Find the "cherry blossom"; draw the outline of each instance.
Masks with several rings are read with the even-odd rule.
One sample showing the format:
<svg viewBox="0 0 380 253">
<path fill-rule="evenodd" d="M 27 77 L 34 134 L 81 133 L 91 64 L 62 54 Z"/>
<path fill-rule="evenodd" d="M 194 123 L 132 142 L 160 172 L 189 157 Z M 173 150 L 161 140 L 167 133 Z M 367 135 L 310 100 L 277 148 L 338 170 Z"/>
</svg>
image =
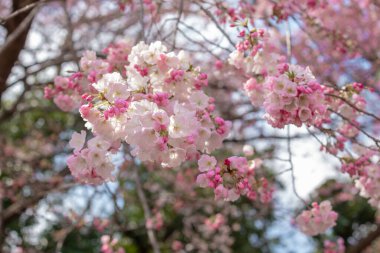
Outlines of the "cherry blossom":
<svg viewBox="0 0 380 253">
<path fill-rule="evenodd" d="M 211 157 L 202 157 L 199 163 L 199 171 L 204 173 L 199 174 L 196 181 L 199 186 L 204 188 L 209 187 L 214 189 L 215 197 L 217 199 L 222 199 L 226 201 L 236 201 L 240 196 L 244 195 L 252 200 L 256 200 L 259 196 L 259 200 L 264 203 L 270 202 L 272 198 L 273 188 L 264 177 L 257 177 L 255 174 L 255 170 L 260 167 L 260 162 L 253 160 L 249 161 L 244 157 L 237 157 L 236 156 L 225 159 L 223 165 L 216 165 L 216 161 Z"/>
<path fill-rule="evenodd" d="M 312 205 L 312 210 L 303 211 L 300 215 L 296 217 L 296 223 L 298 228 L 304 233 L 308 235 L 313 236 L 323 233 L 329 228 L 335 225 L 336 220 L 338 216 L 337 212 L 332 211 L 331 203 L 328 201 L 324 201 L 319 204 L 315 202 Z"/>
<path fill-rule="evenodd" d="M 111 143 L 105 140 L 98 136 L 91 139 L 87 142 L 87 148 L 83 148 L 83 145 L 85 136 L 85 132 L 83 130 L 80 135 L 76 133 L 74 133 L 70 142 L 75 150 L 74 154 L 73 154 L 67 159 L 67 163 L 72 175 L 79 181 L 85 183 L 97 184 L 104 181 L 113 180 L 112 171 L 115 169 L 111 161 L 112 150 L 111 149 Z M 80 145 L 77 143 L 80 142 Z"/>
<path fill-rule="evenodd" d="M 325 240 L 324 243 L 324 248 L 323 253 L 344 253 L 345 251 L 345 247 L 344 242 L 342 238 L 340 238 L 335 242 L 329 240 Z"/>
<path fill-rule="evenodd" d="M 117 147 L 124 141 L 133 147 L 132 154 L 145 162 L 156 162 L 165 167 L 179 167 L 185 160 L 197 159 L 201 153 L 209 153 L 222 146 L 222 142 L 229 132 L 230 124 L 214 114 L 213 99 L 209 97 L 202 91 L 202 87 L 207 86 L 207 75 L 191 65 L 187 54 L 182 51 L 177 54 L 173 52 L 167 53 L 166 47 L 160 42 L 155 42 L 149 45 L 142 42 L 131 48 L 129 43 L 120 43 L 109 46 L 104 52 L 108 54 L 107 59 L 98 59 L 93 52 L 87 51 L 80 61 L 82 72 L 75 73 L 70 78 L 56 77 L 55 89 L 49 89 L 45 92 L 47 97 L 67 96 L 76 101 L 80 95 L 83 102 L 79 110 L 82 117 L 86 122 L 86 126 L 96 137 L 88 142 L 88 148 L 81 150 L 85 135 L 74 134 L 71 143 L 75 153 L 67 160 L 72 173 L 77 178 L 90 177 L 82 181 L 98 181 L 111 179 L 112 163 L 107 152 L 111 146 Z M 104 168 L 94 168 L 98 164 Z M 91 142 L 96 142 L 98 146 L 94 146 Z M 114 52 L 121 52 L 117 57 Z"/>
<path fill-rule="evenodd" d="M 125 253 L 125 251 L 122 246 L 118 246 L 118 240 L 115 238 L 112 239 L 111 236 L 107 235 L 103 235 L 101 238 L 101 244 L 102 242 L 101 248 L 101 252 L 104 253 Z"/>
<path fill-rule="evenodd" d="M 99 184 L 115 180 L 116 190 L 101 186 L 94 189 L 106 188 L 113 201 L 114 219 L 100 218 L 93 220 L 84 211 L 83 219 L 73 210 L 80 228 L 86 220 L 97 233 L 116 233 L 111 236 L 103 235 L 101 251 L 106 253 L 123 252 L 136 237 L 128 234 L 135 231 L 145 239 L 145 228 L 154 253 L 171 248 L 174 252 L 230 252 L 235 246 L 233 239 L 241 227 L 232 220 L 245 216 L 237 208 L 244 210 L 247 199 L 254 201 L 251 208 L 260 212 L 270 208 L 275 184 L 282 185 L 282 175 L 292 177 L 293 195 L 306 205 L 295 186 L 295 168 L 293 139 L 316 140 L 321 152 L 341 163 L 340 171 L 349 186 L 345 191 L 335 181 L 330 189 L 324 186 L 314 200 L 330 199 L 338 211 L 347 201 L 354 202 L 363 197 L 373 206 L 361 205 L 364 209 L 378 210 L 380 206 L 379 103 L 379 2 L 366 0 L 211 1 L 115 0 L 124 14 L 105 1 L 70 1 L 62 5 L 44 0 L 42 4 L 23 6 L 28 1 L 0 1 L 1 24 L 6 29 L 1 34 L 4 48 L 0 53 L 3 65 L 0 81 L 2 130 L 3 150 L 0 195 L 4 199 L 1 238 L 5 235 L 5 250 L 18 250 L 17 245 L 33 245 L 25 239 L 26 230 L 17 228 L 17 234 L 7 224 L 37 210 L 37 202 L 49 206 L 50 190 L 55 188 L 58 194 L 73 186 L 62 169 L 53 179 L 52 172 L 58 172 L 55 159 L 66 152 L 66 136 L 79 126 L 77 119 L 82 117 L 85 129 L 73 133 L 69 145 L 73 152 L 67 156 L 68 168 L 78 183 Z M 297 227 L 307 235 L 316 236 L 335 226 L 338 215 L 327 200 L 302 212 L 296 219 Z M 356 240 L 337 238 L 341 225 L 338 221 L 338 228 L 332 231 L 331 241 L 321 237 L 314 237 L 326 253 L 350 251 L 358 245 L 365 247 L 372 232 Z M 139 212 L 142 205 L 144 214 L 130 221 L 123 218 L 125 203 L 129 203 L 141 202 L 130 208 Z M 172 232 L 170 217 L 181 216 L 180 228 Z M 57 22 L 66 30 L 57 37 L 50 24 Z M 45 95 L 52 103 L 40 99 L 40 84 L 53 82 L 45 86 Z M 36 127 L 38 134 L 27 138 L 29 126 Z M 54 9 L 54 18 L 45 20 L 46 12 Z M 283 157 L 283 140 L 287 145 L 288 158 Z M 60 240 L 68 230 L 63 230 L 55 236 Z M 33 46 L 43 40 L 39 53 Z M 61 124 L 50 124 L 49 119 L 59 119 Z M 52 104 L 68 114 L 57 113 Z M 165 242 L 154 240 L 156 232 Z M 122 33 L 130 38 L 118 40 Z M 64 247 L 65 237 L 57 246 Z M 284 163 L 279 172 L 275 166 Z M 41 22 L 45 29 L 36 29 Z M 26 15 L 30 21 L 21 23 Z M 21 26 L 23 35 L 17 38 Z M 49 117 L 43 114 L 46 107 Z M 94 51 L 82 51 L 92 47 Z M 22 201 L 31 197 L 33 201 Z M 339 191 L 335 198 L 329 198 Z"/>
</svg>

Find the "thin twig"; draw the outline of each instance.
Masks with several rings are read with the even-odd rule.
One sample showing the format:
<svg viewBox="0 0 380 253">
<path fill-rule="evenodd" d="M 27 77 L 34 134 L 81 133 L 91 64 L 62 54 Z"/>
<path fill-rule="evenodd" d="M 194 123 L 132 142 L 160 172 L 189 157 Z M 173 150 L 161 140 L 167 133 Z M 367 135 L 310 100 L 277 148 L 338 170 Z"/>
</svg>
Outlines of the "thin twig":
<svg viewBox="0 0 380 253">
<path fill-rule="evenodd" d="M 349 119 L 340 113 L 329 108 L 328 110 L 334 113 L 340 117 L 344 120 L 346 121 L 355 128 L 361 132 L 366 136 L 372 140 L 379 149 L 380 147 L 380 140 L 374 137 L 360 127 L 355 124 Z"/>
<path fill-rule="evenodd" d="M 271 139 L 280 141 L 283 140 L 287 140 L 288 138 L 288 137 L 280 135 L 270 135 L 258 134 L 260 135 L 245 138 L 239 139 L 227 139 L 223 142 L 228 142 L 237 143 L 242 142 L 240 143 L 256 140 L 266 140 Z M 307 134 L 299 134 L 295 135 L 289 137 L 292 139 L 307 138 L 310 136 Z"/>
<path fill-rule="evenodd" d="M 200 36 L 201 36 L 202 39 L 211 44 L 221 49 L 229 52 L 230 54 L 232 51 L 232 50 L 228 48 L 221 46 L 220 43 L 214 42 L 206 38 L 202 33 L 191 26 L 190 26 L 183 22 L 180 22 L 180 24 L 185 26 L 188 29 L 195 32 L 196 33 Z"/>
<path fill-rule="evenodd" d="M 292 171 L 292 169 L 290 168 L 283 170 L 277 173 L 275 173 L 275 176 L 278 176 L 290 171 Z"/>
<path fill-rule="evenodd" d="M 327 146 L 315 135 L 317 134 L 314 134 L 311 130 L 310 132 L 309 128 L 307 128 L 308 133 L 311 135 L 319 142 L 322 147 L 323 147 Z"/>
<path fill-rule="evenodd" d="M 103 185 L 105 186 L 107 193 L 108 191 L 108 195 L 109 193 L 114 203 L 115 208 L 117 212 L 121 213 L 121 211 L 122 211 L 118 205 L 117 201 L 117 197 L 115 193 L 112 192 L 107 183 Z"/>
<path fill-rule="evenodd" d="M 173 43 L 172 49 L 173 51 L 176 47 L 176 40 L 178 28 L 178 26 L 180 22 L 182 16 L 183 10 L 184 1 L 182 0 L 180 2 L 179 12 L 178 13 L 178 17 L 177 17 L 175 26 Z"/>
<path fill-rule="evenodd" d="M 37 5 L 45 2 L 45 0 L 41 0 L 41 1 L 29 4 L 15 11 L 6 17 L 4 18 L 0 18 L 0 25 L 2 25 L 6 23 L 9 20 L 29 10 L 33 8 Z"/>
<path fill-rule="evenodd" d="M 210 11 L 206 9 L 200 4 L 198 4 L 198 5 L 203 12 L 211 19 L 217 28 L 226 38 L 233 47 L 235 47 L 235 44 L 223 28 L 221 27 L 216 19 Z"/>
<path fill-rule="evenodd" d="M 142 38 L 145 42 L 145 28 L 144 19 L 145 13 L 144 8 L 144 4 L 143 0 L 140 0 L 140 7 L 141 5 L 140 16 L 141 14 L 140 19 L 141 28 L 140 35 L 139 34 L 138 38 Z"/>
<path fill-rule="evenodd" d="M 182 31 L 182 29 L 178 28 L 178 30 L 181 34 L 184 37 L 191 42 L 198 45 L 203 48 L 210 54 L 214 56 L 215 58 L 220 59 L 220 57 L 214 53 L 204 45 L 201 43 L 190 38 L 186 33 L 187 32 Z"/>
<path fill-rule="evenodd" d="M 307 202 L 299 195 L 296 189 L 295 182 L 294 166 L 292 158 L 291 142 L 290 131 L 290 127 L 288 124 L 287 129 L 287 145 L 288 159 L 290 167 L 289 169 L 291 172 L 292 188 L 294 193 L 299 200 L 301 200 L 307 207 Z"/>
<path fill-rule="evenodd" d="M 134 165 L 135 177 L 137 194 L 142 205 L 144 212 L 144 216 L 146 221 L 151 219 L 151 214 L 146 197 L 142 186 L 138 172 L 138 168 Z M 152 228 L 148 227 L 147 228 L 148 237 L 154 253 L 160 253 L 160 249 L 154 232 Z"/>
<path fill-rule="evenodd" d="M 378 117 L 378 116 L 374 114 L 361 109 L 356 106 L 346 99 L 340 96 L 333 94 L 326 94 L 326 96 L 330 96 L 336 98 L 337 98 L 343 101 L 351 107 L 360 112 L 367 115 L 368 116 L 370 116 L 379 121 L 380 121 L 380 117 Z"/>
<path fill-rule="evenodd" d="M 286 39 L 287 53 L 288 61 L 290 64 L 292 52 L 291 35 L 290 24 L 288 20 L 287 24 L 286 35 Z"/>
</svg>

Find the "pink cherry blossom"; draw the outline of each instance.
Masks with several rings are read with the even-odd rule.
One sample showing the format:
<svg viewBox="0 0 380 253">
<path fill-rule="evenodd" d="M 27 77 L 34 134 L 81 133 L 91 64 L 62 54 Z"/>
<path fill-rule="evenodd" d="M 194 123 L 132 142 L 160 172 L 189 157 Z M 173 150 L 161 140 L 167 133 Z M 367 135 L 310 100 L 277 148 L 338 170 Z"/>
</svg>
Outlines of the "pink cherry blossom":
<svg viewBox="0 0 380 253">
<path fill-rule="evenodd" d="M 202 155 L 200 159 L 198 161 L 198 168 L 200 172 L 204 172 L 208 171 L 212 169 L 216 166 L 217 161 L 216 161 L 215 157 L 206 155 Z"/>
<path fill-rule="evenodd" d="M 344 239 L 340 238 L 335 242 L 329 240 L 325 240 L 323 244 L 324 247 L 323 252 L 324 253 L 344 253 L 345 251 Z"/>
<path fill-rule="evenodd" d="M 74 132 L 72 135 L 71 139 L 69 143 L 69 145 L 72 147 L 70 148 L 74 148 L 74 153 L 76 153 L 80 151 L 83 147 L 85 142 L 86 135 L 86 131 L 82 130 L 81 133 Z"/>
<path fill-rule="evenodd" d="M 312 205 L 312 210 L 303 211 L 296 219 L 296 223 L 298 228 L 304 233 L 308 235 L 313 236 L 323 233 L 329 228 L 335 226 L 338 215 L 336 212 L 332 211 L 331 203 L 328 201 L 324 201 L 319 204 L 315 202 Z"/>
</svg>

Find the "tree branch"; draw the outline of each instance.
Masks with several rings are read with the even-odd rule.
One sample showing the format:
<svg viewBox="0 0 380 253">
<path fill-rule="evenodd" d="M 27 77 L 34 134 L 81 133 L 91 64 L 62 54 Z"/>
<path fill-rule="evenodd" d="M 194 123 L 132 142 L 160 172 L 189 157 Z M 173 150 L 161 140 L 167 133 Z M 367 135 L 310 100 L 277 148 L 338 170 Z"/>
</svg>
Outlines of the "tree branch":
<svg viewBox="0 0 380 253">
<path fill-rule="evenodd" d="M 8 35 L 5 43 L 1 46 L 0 51 L 0 100 L 2 93 L 7 89 L 6 82 L 9 76 L 14 65 L 18 59 L 19 55 L 21 51 L 24 47 L 26 40 L 33 18 L 36 13 L 38 8 L 34 7 L 28 10 L 22 12 L 5 22 L 6 27 L 8 31 Z M 34 2 L 36 2 L 36 0 L 29 1 L 27 0 L 20 1 L 14 0 L 13 5 L 14 11 L 17 11 Z M 0 102 L 0 108 L 2 106 Z"/>
<path fill-rule="evenodd" d="M 143 189 L 142 186 L 138 172 L 138 168 L 134 165 L 135 175 L 136 187 L 137 193 L 143 208 L 144 212 L 145 219 L 146 221 L 151 219 L 151 214 L 146 197 Z M 154 232 L 152 228 L 147 227 L 147 229 L 148 237 L 154 253 L 160 253 L 160 249 Z"/>
<path fill-rule="evenodd" d="M 361 240 L 355 245 L 347 249 L 347 253 L 360 253 L 362 252 L 371 245 L 373 241 L 375 241 L 379 236 L 380 238 L 380 226 L 378 225 L 376 230 L 370 233 L 364 238 Z"/>
</svg>

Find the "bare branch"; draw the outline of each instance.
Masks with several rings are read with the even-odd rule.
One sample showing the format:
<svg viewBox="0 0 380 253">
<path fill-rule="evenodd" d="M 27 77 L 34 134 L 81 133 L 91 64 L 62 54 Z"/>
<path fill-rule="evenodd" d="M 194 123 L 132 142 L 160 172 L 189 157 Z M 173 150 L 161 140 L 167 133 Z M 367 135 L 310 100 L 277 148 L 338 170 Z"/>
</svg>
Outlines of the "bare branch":
<svg viewBox="0 0 380 253">
<path fill-rule="evenodd" d="M 210 11 L 206 9 L 200 4 L 197 5 L 201 8 L 201 9 L 213 22 L 216 26 L 218 30 L 222 33 L 233 47 L 235 47 L 235 44 L 229 36 L 225 31 L 220 25 L 216 19 Z"/>
<path fill-rule="evenodd" d="M 12 13 L 8 16 L 4 18 L 0 18 L 0 25 L 2 25 L 6 23 L 9 20 L 23 13 L 28 11 L 36 6 L 37 5 L 46 2 L 45 0 L 41 0 L 41 1 L 34 3 L 29 4 L 20 9 L 17 10 Z"/>
<path fill-rule="evenodd" d="M 296 189 L 295 183 L 295 179 L 294 166 L 292 158 L 291 142 L 290 131 L 290 127 L 288 124 L 287 129 L 287 143 L 288 161 L 290 166 L 289 170 L 291 171 L 292 187 L 293 191 L 297 198 L 303 202 L 305 206 L 307 206 L 307 202 L 300 196 Z"/>
<path fill-rule="evenodd" d="M 137 193 L 143 208 L 144 212 L 145 219 L 146 221 L 151 219 L 151 214 L 146 197 L 142 186 L 140 178 L 138 172 L 138 168 L 134 165 L 135 175 L 136 187 Z M 147 231 L 149 240 L 154 252 L 155 253 L 160 253 L 160 249 L 154 232 L 152 228 L 148 227 L 147 226 Z"/>
</svg>

